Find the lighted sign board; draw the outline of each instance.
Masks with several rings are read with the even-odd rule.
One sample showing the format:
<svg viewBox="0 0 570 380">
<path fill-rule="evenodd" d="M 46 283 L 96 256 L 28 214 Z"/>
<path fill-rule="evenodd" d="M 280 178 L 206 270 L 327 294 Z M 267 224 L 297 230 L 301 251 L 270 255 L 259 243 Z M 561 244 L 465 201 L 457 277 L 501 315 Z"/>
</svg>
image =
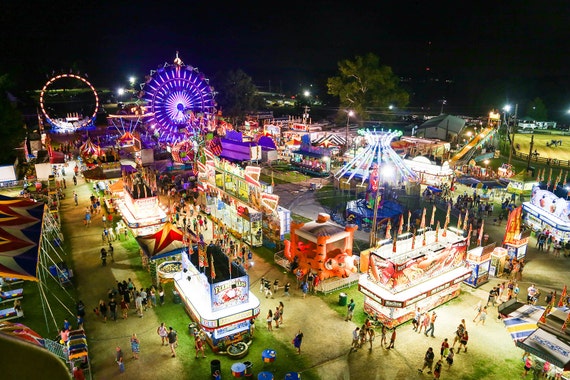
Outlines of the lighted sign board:
<svg viewBox="0 0 570 380">
<path fill-rule="evenodd" d="M 235 278 L 215 284 L 211 286 L 212 311 L 216 311 L 229 308 L 231 307 L 249 302 L 249 276 L 244 276 Z"/>
</svg>

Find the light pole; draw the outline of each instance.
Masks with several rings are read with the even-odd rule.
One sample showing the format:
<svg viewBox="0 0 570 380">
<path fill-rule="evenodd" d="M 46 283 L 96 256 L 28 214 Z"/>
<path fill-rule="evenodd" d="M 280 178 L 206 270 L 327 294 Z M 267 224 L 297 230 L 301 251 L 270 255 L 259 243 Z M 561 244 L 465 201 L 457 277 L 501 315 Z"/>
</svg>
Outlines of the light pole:
<svg viewBox="0 0 570 380">
<path fill-rule="evenodd" d="M 350 117 L 354 116 L 354 111 L 350 110 L 347 113 L 347 118 L 345 134 L 345 151 L 348 151 L 349 145 L 348 141 L 349 127 Z"/>
<path fill-rule="evenodd" d="M 512 127 L 516 126 L 516 122 L 518 109 L 518 104 L 516 104 L 513 119 L 513 123 L 512 121 L 513 126 L 511 126 L 511 122 L 507 124 L 507 132 L 509 139 L 510 144 L 509 149 L 509 157 L 508 164 L 512 163 L 511 162 L 513 150 L 515 149 L 514 143 L 515 131 L 516 130 Z M 505 121 L 506 119 L 506 115 L 510 110 L 511 109 L 510 105 L 506 105 L 503 109 L 506 113 L 505 112 Z"/>
</svg>

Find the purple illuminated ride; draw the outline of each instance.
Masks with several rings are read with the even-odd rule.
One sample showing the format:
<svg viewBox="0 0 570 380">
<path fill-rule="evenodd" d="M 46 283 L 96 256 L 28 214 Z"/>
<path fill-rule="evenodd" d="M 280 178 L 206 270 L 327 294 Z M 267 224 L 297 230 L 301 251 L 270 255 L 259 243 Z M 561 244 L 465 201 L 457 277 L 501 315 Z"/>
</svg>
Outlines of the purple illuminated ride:
<svg viewBox="0 0 570 380">
<path fill-rule="evenodd" d="M 177 52 L 173 65 L 167 63 L 155 70 L 151 70 L 150 74 L 142 87 L 139 97 L 147 105 L 145 114 L 150 116 L 147 125 L 154 130 L 160 142 L 170 145 L 178 143 L 193 137 L 208 128 L 215 115 L 215 103 L 214 99 L 215 93 L 209 84 L 209 80 L 196 68 L 189 65 L 185 65 L 179 57 Z"/>
</svg>

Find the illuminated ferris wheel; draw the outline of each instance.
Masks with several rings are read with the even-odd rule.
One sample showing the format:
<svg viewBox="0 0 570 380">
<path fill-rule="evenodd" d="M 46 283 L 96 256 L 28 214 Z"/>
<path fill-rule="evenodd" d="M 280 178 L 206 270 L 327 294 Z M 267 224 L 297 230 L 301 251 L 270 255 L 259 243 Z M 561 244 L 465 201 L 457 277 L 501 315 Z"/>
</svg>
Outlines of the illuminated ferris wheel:
<svg viewBox="0 0 570 380">
<path fill-rule="evenodd" d="M 56 130 L 72 131 L 93 125 L 99 108 L 99 99 L 97 91 L 87 79 L 81 76 L 74 74 L 59 74 L 49 79 L 41 90 L 39 102 L 41 111 L 46 121 Z"/>
<path fill-rule="evenodd" d="M 146 103 L 146 110 L 151 116 L 150 124 L 160 131 L 162 135 L 166 134 L 171 136 L 170 141 L 182 140 L 180 130 L 186 128 L 203 127 L 203 122 L 214 116 L 215 108 L 214 93 L 207 78 L 196 68 L 184 64 L 177 54 L 173 64 L 166 64 L 158 69 L 151 71 L 150 75 L 142 88 L 141 97 Z"/>
</svg>

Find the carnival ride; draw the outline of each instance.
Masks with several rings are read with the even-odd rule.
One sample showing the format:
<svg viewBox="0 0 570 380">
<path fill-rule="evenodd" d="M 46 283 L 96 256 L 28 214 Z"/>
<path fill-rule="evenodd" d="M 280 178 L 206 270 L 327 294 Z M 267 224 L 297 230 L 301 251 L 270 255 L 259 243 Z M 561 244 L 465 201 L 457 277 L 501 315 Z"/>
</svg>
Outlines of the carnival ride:
<svg viewBox="0 0 570 380">
<path fill-rule="evenodd" d="M 344 165 L 334 176 L 338 180 L 344 178 L 348 184 L 352 179 L 359 179 L 362 185 L 366 182 L 374 179 L 374 173 L 380 169 L 378 174 L 381 181 L 393 183 L 411 181 L 417 183 L 419 179 L 417 174 L 404 164 L 403 159 L 391 148 L 391 141 L 402 135 L 401 131 L 372 131 L 366 130 L 363 136 L 366 142 L 366 147 L 356 154 L 354 158 Z"/>
<path fill-rule="evenodd" d="M 210 122 L 214 116 L 215 110 L 214 93 L 207 78 L 197 68 L 184 64 L 178 56 L 178 51 L 173 64 L 165 63 L 162 67 L 151 71 L 138 97 L 146 103 L 147 113 L 150 117 L 149 126 L 155 130 L 155 134 L 159 141 L 170 145 L 185 140 L 192 134 L 197 134 L 208 128 Z"/>
<path fill-rule="evenodd" d="M 99 107 L 99 97 L 97 91 L 87 79 L 79 75 L 73 74 L 59 74 L 49 79 L 41 90 L 39 102 L 41 111 L 45 119 L 56 132 L 72 132 L 76 130 L 93 126 Z M 82 89 L 76 86 L 81 83 Z"/>
<path fill-rule="evenodd" d="M 490 136 L 491 136 L 496 132 L 496 128 L 491 126 L 484 129 L 481 133 L 477 135 L 449 160 L 450 168 L 460 164 L 462 162 L 468 161 L 471 157 L 469 153 L 474 151 L 477 146 L 478 146 Z"/>
</svg>

